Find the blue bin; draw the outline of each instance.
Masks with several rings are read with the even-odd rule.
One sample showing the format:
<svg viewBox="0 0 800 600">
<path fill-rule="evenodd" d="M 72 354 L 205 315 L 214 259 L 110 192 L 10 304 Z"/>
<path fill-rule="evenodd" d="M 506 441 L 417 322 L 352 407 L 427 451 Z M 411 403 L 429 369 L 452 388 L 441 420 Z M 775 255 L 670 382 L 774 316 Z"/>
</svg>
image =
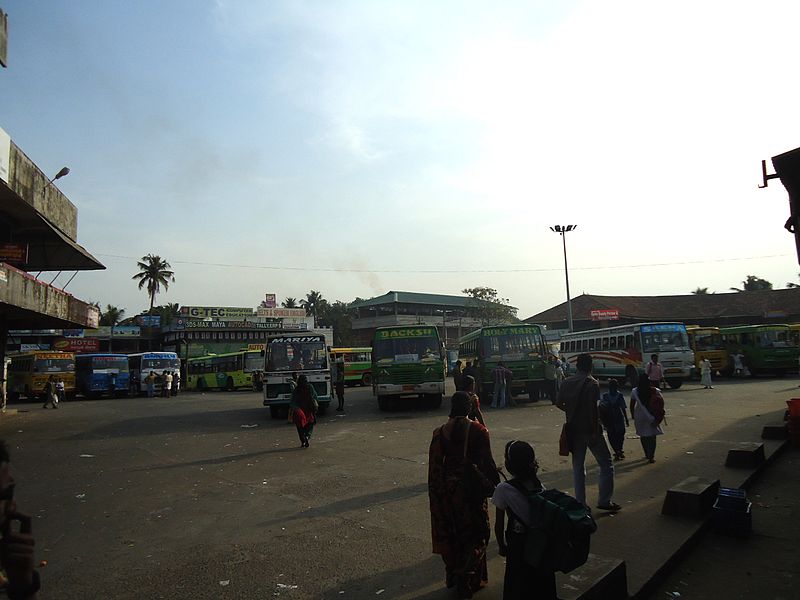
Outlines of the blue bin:
<svg viewBox="0 0 800 600">
<path fill-rule="evenodd" d="M 730 488 L 720 488 L 718 495 L 711 514 L 711 525 L 718 532 L 731 535 L 742 536 L 748 535 L 752 529 L 752 503 L 747 499 L 745 490 Z"/>
</svg>

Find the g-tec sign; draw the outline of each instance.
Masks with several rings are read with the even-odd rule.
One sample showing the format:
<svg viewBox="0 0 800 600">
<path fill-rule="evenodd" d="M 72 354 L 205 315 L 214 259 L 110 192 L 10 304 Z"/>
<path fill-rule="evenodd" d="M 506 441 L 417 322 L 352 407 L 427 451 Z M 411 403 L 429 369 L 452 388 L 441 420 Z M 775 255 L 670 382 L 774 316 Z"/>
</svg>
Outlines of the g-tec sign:
<svg viewBox="0 0 800 600">
<path fill-rule="evenodd" d="M 252 308 L 234 307 L 212 307 L 190 306 L 183 306 L 181 309 L 181 314 L 191 318 L 237 318 L 254 316 L 254 311 Z"/>
</svg>

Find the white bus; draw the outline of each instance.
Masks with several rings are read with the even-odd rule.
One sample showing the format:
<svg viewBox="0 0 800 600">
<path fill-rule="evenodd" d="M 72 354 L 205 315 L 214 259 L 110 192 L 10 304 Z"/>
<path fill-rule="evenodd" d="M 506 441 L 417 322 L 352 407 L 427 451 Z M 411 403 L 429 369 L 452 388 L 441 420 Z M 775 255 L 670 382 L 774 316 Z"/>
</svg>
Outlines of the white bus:
<svg viewBox="0 0 800 600">
<path fill-rule="evenodd" d="M 626 381 L 632 386 L 636 386 L 640 372 L 644 372 L 652 354 L 657 354 L 664 371 L 664 378 L 671 388 L 677 389 L 690 377 L 694 362 L 694 356 L 690 347 L 685 324 L 674 323 L 642 323 L 564 334 L 560 343 L 560 351 L 570 365 L 570 371 L 574 373 L 578 354 L 584 353 L 591 354 L 593 362 L 593 372 L 597 378 L 615 378 Z"/>
<path fill-rule="evenodd" d="M 313 332 L 289 332 L 276 335 L 270 335 L 266 343 L 263 395 L 263 405 L 269 407 L 272 418 L 279 418 L 288 408 L 291 398 L 291 388 L 290 383 L 293 373 L 306 376 L 310 384 L 316 392 L 320 414 L 326 410 L 331 400 L 331 379 L 325 334 Z"/>
<path fill-rule="evenodd" d="M 158 377 L 166 370 L 171 372 L 180 371 L 180 360 L 175 352 L 146 352 L 128 355 L 131 395 L 135 396 L 146 392 L 146 388 L 145 378 L 153 371 Z M 157 379 L 156 390 L 160 390 L 161 383 Z"/>
</svg>

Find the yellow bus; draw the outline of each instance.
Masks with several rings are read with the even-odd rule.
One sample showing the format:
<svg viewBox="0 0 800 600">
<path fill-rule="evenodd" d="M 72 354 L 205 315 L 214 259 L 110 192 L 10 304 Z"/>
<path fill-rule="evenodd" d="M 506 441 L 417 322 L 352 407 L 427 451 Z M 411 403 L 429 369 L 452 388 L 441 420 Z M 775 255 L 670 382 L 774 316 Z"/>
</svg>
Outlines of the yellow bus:
<svg viewBox="0 0 800 600">
<path fill-rule="evenodd" d="M 722 338 L 719 328 L 710 326 L 706 327 L 691 325 L 686 328 L 689 339 L 690 346 L 694 352 L 695 360 L 695 367 L 699 370 L 701 361 L 706 358 L 710 361 L 713 371 L 725 371 L 728 367 L 728 352 Z"/>
<path fill-rule="evenodd" d="M 8 366 L 8 398 L 12 401 L 18 400 L 21 396 L 25 396 L 29 401 L 43 396 L 46 383 L 51 375 L 64 381 L 65 387 L 65 394 L 71 397 L 75 396 L 75 361 L 73 353 L 46 351 L 33 351 L 9 356 L 10 362 Z"/>
<path fill-rule="evenodd" d="M 339 363 L 340 359 L 344 364 L 345 384 L 350 386 L 359 384 L 365 386 L 371 386 L 372 381 L 371 366 L 371 361 L 372 349 L 368 347 L 364 348 L 330 348 L 331 363 Z"/>
</svg>

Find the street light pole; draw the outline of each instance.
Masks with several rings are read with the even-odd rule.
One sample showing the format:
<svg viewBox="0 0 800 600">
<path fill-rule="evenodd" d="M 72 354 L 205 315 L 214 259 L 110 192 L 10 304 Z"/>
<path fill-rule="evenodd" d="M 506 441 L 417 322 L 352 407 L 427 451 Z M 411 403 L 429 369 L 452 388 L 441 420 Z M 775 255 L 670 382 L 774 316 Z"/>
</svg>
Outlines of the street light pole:
<svg viewBox="0 0 800 600">
<path fill-rule="evenodd" d="M 565 273 L 566 289 L 567 303 L 568 325 L 568 331 L 573 332 L 573 318 L 569 286 L 568 265 L 566 247 L 566 233 L 577 228 L 577 225 L 567 225 L 565 226 L 558 225 L 549 228 L 553 231 L 561 235 L 562 239 L 564 257 Z"/>
</svg>

